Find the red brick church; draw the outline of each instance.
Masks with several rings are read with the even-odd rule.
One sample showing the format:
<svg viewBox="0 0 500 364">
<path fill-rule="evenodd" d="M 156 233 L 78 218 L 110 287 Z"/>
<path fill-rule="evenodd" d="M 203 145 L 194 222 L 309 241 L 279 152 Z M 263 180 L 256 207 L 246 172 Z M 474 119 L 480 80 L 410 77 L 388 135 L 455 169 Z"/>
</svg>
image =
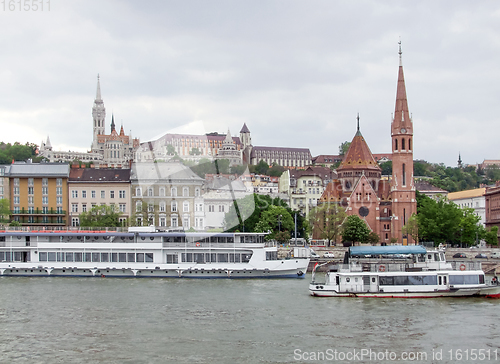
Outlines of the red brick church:
<svg viewBox="0 0 500 364">
<path fill-rule="evenodd" d="M 365 221 L 370 229 L 380 236 L 380 243 L 390 243 L 391 238 L 396 238 L 398 244 L 413 244 L 411 237 L 402 234 L 402 228 L 417 208 L 413 175 L 413 124 L 409 113 L 405 86 L 400 46 L 399 53 L 399 69 L 395 110 L 391 126 L 393 175 L 389 178 L 382 178 L 381 169 L 375 160 L 359 128 L 359 114 L 357 131 L 345 156 L 337 171 L 338 179 L 330 183 L 325 190 L 319 203 L 339 203 L 345 207 L 348 215 L 356 214 Z"/>
</svg>

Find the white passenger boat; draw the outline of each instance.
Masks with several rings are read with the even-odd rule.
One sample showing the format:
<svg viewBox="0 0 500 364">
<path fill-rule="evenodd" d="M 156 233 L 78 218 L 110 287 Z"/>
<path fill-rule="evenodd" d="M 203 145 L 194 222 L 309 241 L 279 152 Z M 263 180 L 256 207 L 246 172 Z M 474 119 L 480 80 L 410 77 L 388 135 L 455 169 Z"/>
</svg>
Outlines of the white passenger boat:
<svg viewBox="0 0 500 364">
<path fill-rule="evenodd" d="M 0 276 L 63 276 L 86 277 L 170 277 L 197 278 L 304 278 L 309 262 L 307 255 L 303 258 L 278 259 L 277 247 L 266 244 L 264 240 L 265 233 L 198 233 L 139 231 L 131 232 L 99 231 L 42 231 L 0 231 Z"/>
<path fill-rule="evenodd" d="M 316 265 L 313 270 L 309 291 L 312 296 L 331 297 L 389 297 L 412 298 L 480 296 L 495 298 L 500 298 L 500 287 L 496 284 L 487 282 L 479 261 L 461 261 L 447 262 L 443 251 L 434 250 L 429 252 L 422 246 L 406 246 L 368 247 L 358 246 L 349 248 L 345 255 L 343 264 L 331 265 L 331 262 L 322 264 L 329 266 L 323 280 L 317 278 L 316 269 L 321 265 Z"/>
</svg>

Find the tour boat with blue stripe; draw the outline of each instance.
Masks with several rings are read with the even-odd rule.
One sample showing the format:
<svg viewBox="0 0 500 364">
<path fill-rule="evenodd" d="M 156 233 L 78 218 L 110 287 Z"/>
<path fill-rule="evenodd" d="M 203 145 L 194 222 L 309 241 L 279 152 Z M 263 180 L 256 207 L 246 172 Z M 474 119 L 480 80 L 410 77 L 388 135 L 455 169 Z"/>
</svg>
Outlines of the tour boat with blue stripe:
<svg viewBox="0 0 500 364">
<path fill-rule="evenodd" d="M 343 264 L 333 264 L 329 262 L 314 266 L 309 291 L 312 296 L 325 297 L 385 297 L 416 298 L 482 296 L 494 298 L 500 298 L 500 288 L 497 284 L 497 279 L 493 277 L 493 282 L 488 282 L 481 267 L 481 262 L 475 261 L 460 261 L 446 262 L 444 251 L 436 250 L 428 250 L 422 246 L 352 246 L 345 254 Z M 316 271 L 319 266 L 328 266 L 323 280 L 318 279 Z"/>
<path fill-rule="evenodd" d="M 277 246 L 264 241 L 265 233 L 158 232 L 146 227 L 132 229 L 128 231 L 87 231 L 83 230 L 51 231 L 45 230 L 31 231 L 0 231 L 0 276 L 58 276 L 81 277 L 164 277 L 189 278 L 304 278 L 309 262 L 308 252 L 297 252 L 292 256 L 279 259 Z"/>
</svg>

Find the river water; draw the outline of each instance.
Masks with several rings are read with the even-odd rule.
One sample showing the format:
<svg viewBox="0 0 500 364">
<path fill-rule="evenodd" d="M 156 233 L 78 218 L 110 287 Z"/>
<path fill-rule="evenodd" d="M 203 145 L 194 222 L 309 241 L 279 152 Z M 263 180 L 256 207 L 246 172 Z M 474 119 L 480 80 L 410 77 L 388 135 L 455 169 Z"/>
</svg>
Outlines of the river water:
<svg viewBox="0 0 500 364">
<path fill-rule="evenodd" d="M 35 278 L 0 277 L 0 363 L 266 363 L 351 362 L 355 363 L 408 362 L 430 363 L 483 362 L 500 362 L 500 301 L 476 298 L 430 299 L 316 298 L 308 295 L 309 274 L 305 279 L 192 280 L 187 279 Z"/>
</svg>

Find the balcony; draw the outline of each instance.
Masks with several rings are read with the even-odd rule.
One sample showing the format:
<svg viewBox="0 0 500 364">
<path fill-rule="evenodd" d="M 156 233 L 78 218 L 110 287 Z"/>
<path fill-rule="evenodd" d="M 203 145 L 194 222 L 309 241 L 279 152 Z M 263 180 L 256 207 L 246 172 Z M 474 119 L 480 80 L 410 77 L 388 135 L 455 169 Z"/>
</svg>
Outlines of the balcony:
<svg viewBox="0 0 500 364">
<path fill-rule="evenodd" d="M 11 211 L 12 216 L 63 216 L 67 215 L 65 210 L 58 211 L 52 208 L 49 210 L 45 211 L 38 208 L 31 212 L 30 211 L 25 209 L 26 208 L 22 208 L 20 211 L 12 210 Z"/>
</svg>

